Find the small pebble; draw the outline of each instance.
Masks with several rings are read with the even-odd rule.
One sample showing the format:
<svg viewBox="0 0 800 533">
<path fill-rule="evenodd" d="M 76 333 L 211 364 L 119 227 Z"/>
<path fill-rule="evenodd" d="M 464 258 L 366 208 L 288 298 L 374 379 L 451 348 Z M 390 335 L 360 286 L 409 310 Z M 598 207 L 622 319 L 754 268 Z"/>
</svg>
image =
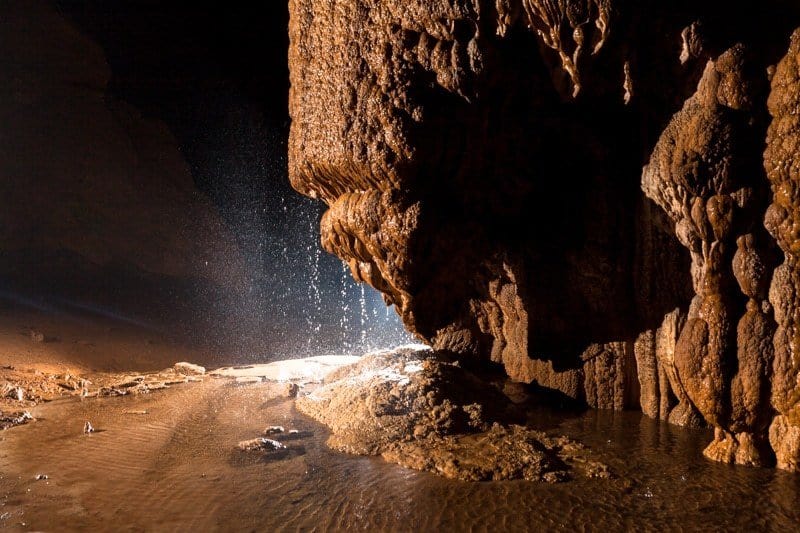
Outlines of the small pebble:
<svg viewBox="0 0 800 533">
<path fill-rule="evenodd" d="M 187 362 L 177 362 L 172 368 L 178 373 L 186 375 L 203 375 L 206 373 L 206 369 L 202 366 Z"/>
<path fill-rule="evenodd" d="M 286 390 L 286 394 L 288 398 L 295 398 L 298 396 L 299 390 L 299 385 L 295 383 L 289 383 Z"/>
<path fill-rule="evenodd" d="M 271 439 L 261 438 L 258 438 L 240 442 L 237 446 L 240 450 L 249 452 L 256 451 L 277 451 L 286 449 L 286 446 L 279 442 Z"/>
<path fill-rule="evenodd" d="M 85 422 L 83 433 L 86 434 L 95 432 L 95 430 L 92 424 L 88 421 Z"/>
</svg>

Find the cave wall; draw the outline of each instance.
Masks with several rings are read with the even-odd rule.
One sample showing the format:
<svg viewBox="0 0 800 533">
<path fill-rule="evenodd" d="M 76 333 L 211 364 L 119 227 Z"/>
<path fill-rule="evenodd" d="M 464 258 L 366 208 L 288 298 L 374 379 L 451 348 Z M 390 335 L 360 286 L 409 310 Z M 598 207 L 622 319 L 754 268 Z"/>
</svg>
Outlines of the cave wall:
<svg viewBox="0 0 800 533">
<path fill-rule="evenodd" d="M 106 265 L 117 265 L 123 270 L 182 280 L 200 280 L 234 291 L 242 290 L 246 270 L 235 240 L 210 201 L 198 191 L 186 163 L 167 125 L 109 94 L 110 71 L 103 50 L 66 19 L 51 2 L 40 0 L 0 3 L 0 276 L 7 291 L 17 278 L 34 279 L 36 286 L 54 279 L 67 284 L 85 270 L 87 277 L 98 276 Z"/>
<path fill-rule="evenodd" d="M 800 181 L 800 29 L 792 35 L 788 53 L 772 71 L 771 90 L 767 103 L 771 120 L 767 135 L 767 146 L 764 156 L 764 164 L 771 187 L 771 201 L 765 217 L 765 225 L 782 252 L 782 262 L 773 272 L 768 298 L 773 310 L 776 329 L 772 338 L 773 357 L 771 391 L 771 404 L 776 412 L 769 429 L 769 441 L 776 454 L 778 466 L 788 470 L 800 471 L 800 304 L 797 293 L 800 286 L 800 274 L 798 270 L 798 223 L 800 219 L 800 197 L 797 192 Z"/>
<path fill-rule="evenodd" d="M 756 11 L 730 9 L 725 2 L 627 2 L 623 0 L 454 0 L 448 1 L 290 0 L 290 180 L 295 189 L 330 206 L 320 226 L 323 246 L 348 262 L 355 278 L 378 288 L 397 309 L 409 329 L 437 349 L 501 363 L 512 378 L 550 388 L 600 409 L 641 408 L 646 414 L 682 425 L 712 424 L 717 433 L 706 454 L 715 460 L 797 469 L 798 438 L 795 332 L 794 212 L 800 204 L 796 189 L 797 43 L 785 55 L 792 30 L 800 24 L 800 7 L 791 2 L 766 2 Z"/>
<path fill-rule="evenodd" d="M 705 451 L 711 458 L 740 463 L 764 464 L 765 432 L 770 420 L 769 383 L 773 356 L 771 342 L 775 329 L 772 310 L 767 298 L 769 277 L 774 267 L 774 247 L 762 223 L 769 189 L 762 166 L 762 142 L 764 135 L 767 70 L 757 65 L 749 50 L 738 44 L 708 62 L 697 89 L 666 127 L 642 176 L 643 191 L 668 213 L 675 226 L 676 237 L 689 250 L 694 293 L 686 322 L 678 338 L 674 356 L 677 373 L 690 401 L 717 430 L 715 442 Z"/>
</svg>

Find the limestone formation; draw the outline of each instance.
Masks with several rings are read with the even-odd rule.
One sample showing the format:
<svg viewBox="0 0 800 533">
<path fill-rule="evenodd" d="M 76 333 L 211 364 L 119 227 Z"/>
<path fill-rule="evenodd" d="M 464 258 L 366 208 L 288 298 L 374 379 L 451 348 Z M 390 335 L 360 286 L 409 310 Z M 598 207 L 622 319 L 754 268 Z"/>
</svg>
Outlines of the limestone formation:
<svg viewBox="0 0 800 533">
<path fill-rule="evenodd" d="M 288 163 L 292 185 L 301 193 L 324 200 L 329 208 L 321 224 L 322 245 L 348 263 L 355 278 L 378 288 L 397 309 L 408 328 L 439 350 L 460 354 L 481 354 L 505 366 L 512 378 L 558 383 L 583 395 L 585 373 L 581 353 L 609 343 L 632 343 L 644 326 L 654 327 L 689 294 L 685 262 L 668 230 L 649 220 L 660 216 L 637 194 L 638 164 L 627 157 L 631 150 L 647 150 L 631 108 L 643 105 L 622 100 L 635 87 L 638 64 L 665 60 L 666 50 L 642 50 L 637 63 L 625 50 L 605 45 L 615 28 L 613 2 L 576 0 L 569 2 L 488 2 L 327 1 L 293 0 L 290 4 L 291 131 Z M 637 37 L 660 26 L 640 27 L 639 12 L 619 19 L 620 35 Z M 648 108 L 666 109 L 679 89 L 660 92 Z M 601 62 L 619 70 L 618 81 L 596 70 Z M 638 272 L 654 270 L 656 263 L 663 273 L 649 276 Z M 571 95 L 578 86 L 583 87 L 577 105 Z M 633 386 L 626 394 L 636 404 Z"/>
<path fill-rule="evenodd" d="M 460 358 L 478 357 L 501 364 L 509 376 L 602 409 L 640 408 L 647 414 L 679 425 L 713 425 L 716 436 L 705 455 L 722 461 L 797 469 L 800 376 L 797 245 L 800 80 L 797 33 L 786 53 L 790 32 L 800 25 L 800 8 L 795 2 L 767 1 L 756 10 L 733 10 L 726 2 L 624 2 L 608 0 L 457 0 L 443 2 L 356 0 L 291 0 L 290 180 L 297 191 L 325 201 L 329 208 L 321 227 L 323 247 L 347 261 L 355 278 L 376 287 L 398 311 L 409 329 L 437 349 Z"/>
<path fill-rule="evenodd" d="M 201 376 L 206 373 L 206 369 L 199 365 L 193 363 L 187 362 L 180 362 L 173 364 L 173 368 L 176 373 L 189 376 Z"/>
<path fill-rule="evenodd" d="M 800 29 L 793 34 L 788 52 L 775 69 L 772 79 L 772 89 L 768 101 L 769 111 L 772 118 L 767 137 L 767 146 L 764 156 L 764 163 L 772 189 L 772 201 L 766 213 L 765 224 L 783 253 L 783 263 L 775 270 L 769 290 L 769 301 L 774 311 L 777 328 L 773 338 L 774 356 L 771 396 L 772 406 L 778 413 L 769 429 L 769 439 L 776 454 L 779 467 L 795 471 L 800 471 L 800 327 L 800 303 L 797 298 L 800 285 L 800 267 L 797 262 L 800 257 L 800 197 L 797 192 L 800 181 L 800 80 Z"/>
<path fill-rule="evenodd" d="M 555 437 L 511 423 L 523 421 L 514 404 L 496 388 L 434 352 L 401 349 L 365 355 L 359 362 L 328 374 L 323 386 L 299 398 L 296 403 L 298 410 L 327 425 L 332 433 L 328 441 L 329 447 L 343 452 L 364 455 L 379 455 L 389 461 L 414 469 L 430 471 L 450 478 L 472 481 L 519 479 L 554 482 L 566 479 L 573 471 L 589 477 L 611 477 L 608 468 L 593 460 L 585 447 L 565 437 Z"/>
<path fill-rule="evenodd" d="M 695 93 L 676 114 L 663 133 L 644 172 L 642 183 L 645 193 L 666 211 L 675 224 L 675 234 L 693 258 L 691 270 L 695 296 L 674 350 L 676 376 L 691 402 L 717 431 L 715 440 L 705 454 L 722 461 L 764 465 L 770 461 L 764 437 L 770 418 L 768 392 L 772 358 L 771 340 L 775 323 L 767 299 L 768 274 L 772 269 L 771 245 L 761 222 L 768 186 L 761 169 L 760 147 L 757 141 L 763 131 L 763 109 L 756 103 L 765 101 L 766 72 L 759 72 L 746 48 L 738 44 L 708 63 Z"/>
<path fill-rule="evenodd" d="M 364 455 L 379 455 L 386 447 L 395 442 L 487 431 L 493 422 L 522 422 L 521 414 L 514 411 L 512 404 L 499 390 L 455 365 L 434 357 L 432 352 L 401 349 L 367 355 L 357 363 L 334 371 L 325 378 L 323 387 L 297 399 L 297 409 L 330 427 L 333 432 L 328 444 L 337 450 Z"/>
</svg>

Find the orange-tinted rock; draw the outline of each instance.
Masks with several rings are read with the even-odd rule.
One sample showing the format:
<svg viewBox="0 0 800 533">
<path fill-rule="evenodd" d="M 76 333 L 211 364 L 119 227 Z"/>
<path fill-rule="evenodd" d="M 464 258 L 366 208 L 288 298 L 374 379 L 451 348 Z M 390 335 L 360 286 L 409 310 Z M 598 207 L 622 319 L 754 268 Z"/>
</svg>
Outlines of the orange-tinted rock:
<svg viewBox="0 0 800 533">
<path fill-rule="evenodd" d="M 712 460 L 729 464 L 736 464 L 748 466 L 765 466 L 769 464 L 766 458 L 772 453 L 763 434 L 755 434 L 744 432 L 730 434 L 716 427 L 714 440 L 704 451 L 704 455 Z"/>
<path fill-rule="evenodd" d="M 620 410 L 638 408 L 640 403 L 640 390 L 637 374 L 633 343 L 610 343 L 603 345 L 593 345 L 586 350 L 582 356 L 584 361 L 583 370 L 585 399 L 588 405 L 595 408 Z"/>
<path fill-rule="evenodd" d="M 779 413 L 770 427 L 769 437 L 780 468 L 796 471 L 800 470 L 800 357 L 800 300 L 797 295 L 800 284 L 800 199 L 797 192 L 800 181 L 800 83 L 800 29 L 792 36 L 789 51 L 776 67 L 772 80 L 772 90 L 768 99 L 769 110 L 772 120 L 768 132 L 764 163 L 772 187 L 773 197 L 765 218 L 765 223 L 784 255 L 783 264 L 775 270 L 769 293 L 769 301 L 773 305 L 777 329 L 773 339 L 774 357 L 772 388 L 772 405 Z"/>
<path fill-rule="evenodd" d="M 659 418 L 661 403 L 661 393 L 659 379 L 659 366 L 656 355 L 655 331 L 649 330 L 640 335 L 634 346 L 634 351 L 637 365 L 637 377 L 640 387 L 640 406 L 643 413 L 652 418 Z"/>
<path fill-rule="evenodd" d="M 796 424 L 796 417 L 794 422 L 786 416 L 780 415 L 775 418 L 769 430 L 769 440 L 776 455 L 778 468 L 795 472 L 800 471 L 800 424 Z"/>
<path fill-rule="evenodd" d="M 766 289 L 772 269 L 772 246 L 759 220 L 767 195 L 767 183 L 758 165 L 760 157 L 757 140 L 762 130 L 766 75 L 758 72 L 753 55 L 739 44 L 708 63 L 696 92 L 666 127 L 645 169 L 642 182 L 644 192 L 667 212 L 676 225 L 676 234 L 692 255 L 691 273 L 696 294 L 675 349 L 676 376 L 691 401 L 707 421 L 717 428 L 717 437 L 705 454 L 714 459 L 745 464 L 769 464 L 769 448 L 762 445 L 770 411 L 767 393 L 772 362 L 771 338 L 774 329 L 772 311 L 766 300 Z"/>
<path fill-rule="evenodd" d="M 793 220 L 800 207 L 795 180 L 798 120 L 797 61 L 785 59 L 769 81 L 767 66 L 776 60 L 787 25 L 800 23 L 800 9 L 785 8 L 767 30 L 718 2 L 661 5 L 594 0 L 466 2 L 291 1 L 290 179 L 296 189 L 329 205 L 322 229 L 324 247 L 347 261 L 356 278 L 377 287 L 395 304 L 409 329 L 438 350 L 500 363 L 511 378 L 549 388 L 598 408 L 622 409 L 640 406 L 646 414 L 681 425 L 713 424 L 718 434 L 707 455 L 718 460 L 767 465 L 774 461 L 766 433 L 776 409 L 785 414 L 797 403 L 797 357 L 792 349 L 798 317 L 796 291 L 800 283 L 791 254 L 800 252 Z M 774 117 L 765 173 L 763 148 L 768 124 L 767 97 Z M 788 257 L 776 272 L 777 250 L 770 232 Z"/>
<path fill-rule="evenodd" d="M 752 432 L 763 436 L 771 420 L 770 400 L 773 354 L 772 346 L 775 324 L 771 315 L 763 312 L 752 299 L 748 304 L 748 310 L 739 322 L 737 330 L 738 370 L 731 383 L 731 402 L 730 429 L 735 432 Z"/>
<path fill-rule="evenodd" d="M 492 8 L 464 0 L 448 3 L 382 1 L 342 2 L 295 0 L 290 3 L 291 132 L 289 146 L 290 181 L 299 192 L 322 200 L 330 207 L 322 222 L 322 244 L 349 264 L 355 278 L 375 286 L 395 305 L 409 329 L 437 349 L 463 355 L 476 354 L 502 364 L 515 380 L 561 383 L 560 388 L 582 395 L 583 352 L 594 344 L 633 343 L 645 321 L 654 326 L 688 294 L 683 259 L 668 229 L 650 219 L 659 216 L 636 192 L 638 164 L 621 157 L 616 148 L 643 142 L 635 119 L 626 128 L 583 111 L 598 105 L 609 115 L 629 120 L 622 94 L 633 91 L 635 66 L 624 47 L 606 49 L 613 30 L 613 1 L 578 0 L 562 3 L 504 1 Z M 594 54 L 601 54 L 628 78 L 613 82 L 593 69 Z M 638 23 L 644 12 L 637 11 L 617 26 L 621 35 L 643 32 Z M 580 107 L 572 107 L 572 92 L 582 86 Z M 600 400 L 607 405 L 631 403 L 627 400 Z M 643 274 L 658 264 L 664 274 Z M 659 95 L 662 108 L 670 95 Z"/>
<path fill-rule="evenodd" d="M 520 479 L 554 482 L 565 479 L 573 469 L 589 477 L 611 477 L 608 468 L 590 459 L 590 452 L 577 442 L 509 423 L 524 418 L 511 401 L 496 388 L 433 352 L 402 349 L 368 354 L 354 364 L 339 368 L 326 376 L 323 386 L 299 397 L 296 403 L 297 409 L 331 428 L 328 446 L 341 452 L 365 455 L 380 455 L 386 460 L 413 469 L 430 471 L 446 477 L 468 481 Z M 253 442 L 247 441 L 239 447 L 251 448 Z"/>
</svg>

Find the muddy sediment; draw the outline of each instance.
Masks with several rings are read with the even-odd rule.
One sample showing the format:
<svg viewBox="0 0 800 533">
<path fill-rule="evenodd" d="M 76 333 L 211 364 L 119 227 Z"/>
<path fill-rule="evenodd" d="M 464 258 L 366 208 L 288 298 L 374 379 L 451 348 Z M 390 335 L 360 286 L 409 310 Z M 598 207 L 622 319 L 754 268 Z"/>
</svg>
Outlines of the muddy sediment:
<svg viewBox="0 0 800 533">
<path fill-rule="evenodd" d="M 0 526 L 13 530 L 103 529 L 114 523 L 123 529 L 273 530 L 290 529 L 385 530 L 412 527 L 428 530 L 453 531 L 464 527 L 517 529 L 544 528 L 656 529 L 666 523 L 686 529 L 791 529 L 800 519 L 796 504 L 800 489 L 793 476 L 771 470 L 728 467 L 703 460 L 701 451 L 711 436 L 707 430 L 682 430 L 632 412 L 592 411 L 568 414 L 536 409 L 531 413 L 541 431 L 584 443 L 594 458 L 608 465 L 616 479 L 592 479 L 579 475 L 567 483 L 532 483 L 521 480 L 489 483 L 468 483 L 401 467 L 376 457 L 343 454 L 328 448 L 329 429 L 297 412 L 280 383 L 237 384 L 233 379 L 207 379 L 202 382 L 172 387 L 157 393 L 83 400 L 73 398 L 41 403 L 29 408 L 36 422 L 0 433 Z M 293 451 L 282 456 L 238 451 L 236 443 L 261 436 L 279 441 L 279 434 L 264 435 L 272 425 L 303 433 L 300 438 L 280 441 Z M 90 420 L 98 431 L 84 435 L 84 421 Z"/>
<path fill-rule="evenodd" d="M 138 374 L 130 373 L 111 373 L 95 372 L 86 377 L 70 373 L 58 374 L 47 373 L 35 368 L 17 368 L 13 366 L 7 366 L 0 369 L 0 407 L 34 406 L 38 403 L 71 396 L 86 398 L 144 394 L 157 390 L 165 389 L 173 385 L 199 381 L 205 370 L 201 373 L 195 369 L 203 369 L 195 364 L 193 372 L 185 370 L 188 363 L 178 363 L 173 367 L 161 371 Z"/>
<path fill-rule="evenodd" d="M 351 454 L 381 456 L 386 460 L 407 467 L 465 481 L 524 479 L 530 481 L 559 482 L 577 474 L 592 477 L 612 477 L 608 467 L 591 458 L 591 452 L 577 441 L 524 427 L 525 412 L 498 388 L 462 368 L 460 364 L 430 350 L 410 347 L 368 354 L 362 358 L 322 357 L 266 364 L 224 368 L 207 373 L 201 366 L 182 361 L 163 371 L 135 375 L 99 374 L 90 379 L 71 375 L 50 375 L 36 371 L 22 372 L 6 368 L 6 403 L 32 406 L 69 395 L 85 399 L 142 395 L 179 385 L 213 379 L 235 386 L 268 385 L 272 393 L 289 400 L 296 398 L 298 410 L 332 429 L 327 444 L 334 450 Z M 307 432 L 271 424 L 261 436 L 240 440 L 236 446 L 241 451 L 279 458 L 297 448 L 283 443 L 307 438 Z M 3 416 L 3 429 L 34 420 L 27 411 Z M 97 429 L 87 420 L 83 433 L 93 433 Z M 125 411 L 145 415 L 148 411 Z"/>
<path fill-rule="evenodd" d="M 358 363 L 338 369 L 327 376 L 322 386 L 297 399 L 297 409 L 332 429 L 327 445 L 336 450 L 352 454 L 381 456 L 388 461 L 410 468 L 432 472 L 446 477 L 466 481 L 478 481 L 520 479 L 553 482 L 566 480 L 574 473 L 591 476 L 611 477 L 608 467 L 591 459 L 591 453 L 581 444 L 563 436 L 554 436 L 519 425 L 525 421 L 524 411 L 503 394 L 500 389 L 465 370 L 459 364 L 429 350 L 402 349 L 365 355 Z"/>
</svg>

